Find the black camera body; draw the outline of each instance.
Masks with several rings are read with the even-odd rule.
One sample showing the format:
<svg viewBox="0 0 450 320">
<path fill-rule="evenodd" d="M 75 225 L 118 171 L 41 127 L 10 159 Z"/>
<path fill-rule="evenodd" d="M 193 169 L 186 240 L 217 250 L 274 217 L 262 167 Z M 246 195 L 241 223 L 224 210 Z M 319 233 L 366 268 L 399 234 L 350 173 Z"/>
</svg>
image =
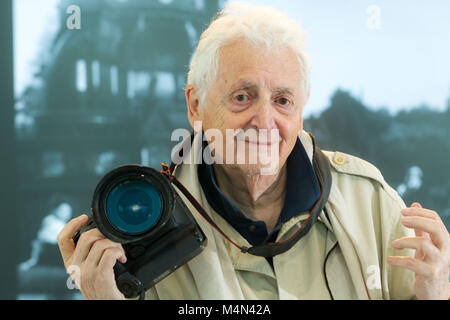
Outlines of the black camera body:
<svg viewBox="0 0 450 320">
<path fill-rule="evenodd" d="M 96 228 L 108 239 L 122 244 L 127 258 L 127 263 L 117 262 L 114 269 L 117 286 L 126 298 L 132 298 L 140 295 L 142 299 L 144 293 L 164 278 L 202 252 L 206 245 L 207 241 L 206 237 L 183 201 L 174 189 L 168 176 L 159 172 L 152 168 L 138 165 L 126 165 L 117 168 L 104 176 L 95 189 L 91 209 L 91 216 L 87 224 L 78 231 L 74 238 L 75 244 L 83 232 Z"/>
</svg>

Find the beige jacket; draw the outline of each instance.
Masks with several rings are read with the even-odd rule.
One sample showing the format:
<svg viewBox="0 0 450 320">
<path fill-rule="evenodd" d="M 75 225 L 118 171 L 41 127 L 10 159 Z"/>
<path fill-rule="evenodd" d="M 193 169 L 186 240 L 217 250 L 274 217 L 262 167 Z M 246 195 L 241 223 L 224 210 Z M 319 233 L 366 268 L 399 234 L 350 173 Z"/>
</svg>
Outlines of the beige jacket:
<svg viewBox="0 0 450 320">
<path fill-rule="evenodd" d="M 385 262 L 388 255 L 414 255 L 412 250 L 396 251 L 391 246 L 391 242 L 398 238 L 413 235 L 413 231 L 405 228 L 400 222 L 400 210 L 406 206 L 398 195 L 384 180 L 379 170 L 369 163 L 356 157 L 338 152 L 325 152 L 331 162 L 332 186 L 327 206 L 330 222 L 323 211 L 309 232 L 288 251 L 273 258 L 274 270 L 265 258 L 242 253 L 225 239 L 204 220 L 180 192 L 182 197 L 207 237 L 208 245 L 202 253 L 164 279 L 146 293 L 146 299 L 331 299 L 331 294 L 334 299 L 413 299 L 414 273 L 408 270 L 392 267 Z M 184 165 L 174 173 L 178 178 L 202 205 L 216 223 L 232 240 L 241 245 L 250 246 L 245 239 L 209 206 L 198 180 L 196 165 Z M 277 241 L 285 240 L 296 231 L 307 216 L 307 211 L 285 223 L 279 233 Z M 310 159 L 313 153 L 312 140 L 306 132 L 301 132 L 300 138 Z"/>
</svg>

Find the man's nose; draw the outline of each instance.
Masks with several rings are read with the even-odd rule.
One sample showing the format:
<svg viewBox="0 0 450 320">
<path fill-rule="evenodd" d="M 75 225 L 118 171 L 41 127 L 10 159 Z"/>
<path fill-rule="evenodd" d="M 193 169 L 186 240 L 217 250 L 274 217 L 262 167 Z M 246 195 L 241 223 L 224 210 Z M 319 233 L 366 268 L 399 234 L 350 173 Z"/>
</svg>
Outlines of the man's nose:
<svg viewBox="0 0 450 320">
<path fill-rule="evenodd" d="M 277 127 L 275 115 L 275 111 L 271 105 L 270 101 L 264 101 L 257 106 L 254 111 L 250 125 L 255 128 L 262 129 L 268 129 L 266 130 L 276 129 Z"/>
</svg>

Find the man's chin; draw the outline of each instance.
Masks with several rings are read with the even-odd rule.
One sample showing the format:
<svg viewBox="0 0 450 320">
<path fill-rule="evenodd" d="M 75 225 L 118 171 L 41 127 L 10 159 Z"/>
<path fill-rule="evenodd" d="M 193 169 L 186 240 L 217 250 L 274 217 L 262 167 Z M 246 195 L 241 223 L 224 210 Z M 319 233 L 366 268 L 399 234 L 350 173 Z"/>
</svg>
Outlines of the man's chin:
<svg viewBox="0 0 450 320">
<path fill-rule="evenodd" d="M 277 175 L 279 172 L 279 168 L 280 167 L 271 165 L 255 164 L 237 164 L 232 166 L 234 167 L 234 168 L 239 170 L 244 175 L 248 177 L 263 176 Z"/>
</svg>

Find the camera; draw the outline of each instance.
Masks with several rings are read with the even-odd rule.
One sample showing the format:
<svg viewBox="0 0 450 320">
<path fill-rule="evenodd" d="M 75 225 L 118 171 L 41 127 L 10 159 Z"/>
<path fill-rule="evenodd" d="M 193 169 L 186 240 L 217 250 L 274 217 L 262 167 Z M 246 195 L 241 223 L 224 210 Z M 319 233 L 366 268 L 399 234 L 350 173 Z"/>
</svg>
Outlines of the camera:
<svg viewBox="0 0 450 320">
<path fill-rule="evenodd" d="M 121 243 L 127 257 L 127 262 L 123 264 L 117 261 L 114 269 L 117 286 L 126 298 L 143 297 L 145 292 L 174 271 L 202 252 L 207 243 L 206 237 L 183 201 L 174 188 L 168 175 L 160 172 L 152 168 L 138 165 L 124 165 L 113 170 L 105 175 L 98 184 L 94 192 L 91 208 L 91 216 L 86 224 L 75 235 L 73 239 L 76 244 L 82 233 L 91 229 L 96 228 L 107 238 L 114 242 Z"/>
</svg>

